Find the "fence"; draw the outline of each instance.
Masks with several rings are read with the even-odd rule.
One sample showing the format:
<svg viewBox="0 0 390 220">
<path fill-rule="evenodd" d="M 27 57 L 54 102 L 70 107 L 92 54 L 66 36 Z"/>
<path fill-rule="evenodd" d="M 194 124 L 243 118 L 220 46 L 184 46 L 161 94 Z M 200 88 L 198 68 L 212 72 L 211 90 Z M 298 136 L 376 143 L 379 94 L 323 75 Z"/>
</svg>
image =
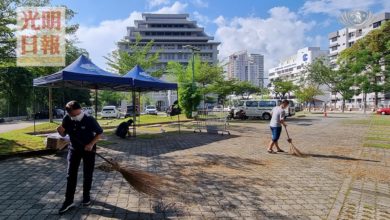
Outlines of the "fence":
<svg viewBox="0 0 390 220">
<path fill-rule="evenodd" d="M 218 134 L 220 133 L 221 135 L 225 134 L 225 133 L 230 135 L 230 133 L 228 130 L 228 124 L 227 119 L 229 115 L 229 111 L 217 111 L 203 110 L 199 110 L 194 118 L 195 118 L 196 123 L 195 127 L 194 132 L 201 132 L 205 130 L 207 133 Z"/>
</svg>

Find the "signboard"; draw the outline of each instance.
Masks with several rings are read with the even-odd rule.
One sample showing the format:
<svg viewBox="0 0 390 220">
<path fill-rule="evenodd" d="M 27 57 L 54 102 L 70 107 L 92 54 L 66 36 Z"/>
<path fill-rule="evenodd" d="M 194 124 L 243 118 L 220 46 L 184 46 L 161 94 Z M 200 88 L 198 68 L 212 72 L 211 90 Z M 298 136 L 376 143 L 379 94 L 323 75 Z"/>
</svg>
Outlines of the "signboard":
<svg viewBox="0 0 390 220">
<path fill-rule="evenodd" d="M 16 52 L 17 56 L 17 66 L 65 66 L 65 7 L 20 7 L 16 9 L 17 15 L 17 30 L 16 34 L 17 40 L 17 48 Z"/>
</svg>

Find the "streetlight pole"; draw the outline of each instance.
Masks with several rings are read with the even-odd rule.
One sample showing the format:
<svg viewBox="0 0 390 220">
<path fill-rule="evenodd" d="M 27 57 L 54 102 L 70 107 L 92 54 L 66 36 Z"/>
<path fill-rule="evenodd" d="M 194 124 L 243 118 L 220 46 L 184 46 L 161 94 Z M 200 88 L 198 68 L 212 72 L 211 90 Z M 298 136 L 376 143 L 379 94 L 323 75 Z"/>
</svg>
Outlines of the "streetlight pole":
<svg viewBox="0 0 390 220">
<path fill-rule="evenodd" d="M 184 45 L 186 46 L 183 46 L 183 48 L 192 50 L 191 51 L 192 57 L 192 82 L 191 91 L 194 92 L 195 83 L 194 79 L 195 65 L 194 67 L 195 57 L 195 51 L 199 52 L 200 50 L 200 49 L 194 46 L 190 45 Z M 194 115 L 195 105 L 194 107 L 193 99 L 192 101 L 192 115 Z"/>
</svg>

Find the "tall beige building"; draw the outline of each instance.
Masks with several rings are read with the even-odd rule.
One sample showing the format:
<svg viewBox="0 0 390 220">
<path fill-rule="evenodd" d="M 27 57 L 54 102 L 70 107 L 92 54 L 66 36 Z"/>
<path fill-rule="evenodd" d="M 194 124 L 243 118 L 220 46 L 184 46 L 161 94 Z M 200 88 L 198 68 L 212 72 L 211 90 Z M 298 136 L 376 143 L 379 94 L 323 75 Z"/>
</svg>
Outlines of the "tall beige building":
<svg viewBox="0 0 390 220">
<path fill-rule="evenodd" d="M 264 56 L 260 54 L 250 54 L 246 51 L 241 51 L 233 54 L 229 56 L 229 59 L 227 73 L 228 78 L 234 78 L 240 81 L 247 81 L 257 86 L 264 87 Z"/>
</svg>

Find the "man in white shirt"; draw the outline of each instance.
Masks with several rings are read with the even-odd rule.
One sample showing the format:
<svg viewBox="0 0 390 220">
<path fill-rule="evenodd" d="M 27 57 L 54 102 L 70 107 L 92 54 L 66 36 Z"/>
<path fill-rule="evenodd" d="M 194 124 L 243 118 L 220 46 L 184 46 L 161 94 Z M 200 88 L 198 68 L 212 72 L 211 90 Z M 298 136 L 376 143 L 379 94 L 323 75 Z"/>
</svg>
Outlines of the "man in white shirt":
<svg viewBox="0 0 390 220">
<path fill-rule="evenodd" d="M 289 103 L 289 101 L 287 100 L 283 100 L 280 106 L 278 106 L 274 107 L 271 113 L 272 113 L 272 117 L 270 121 L 270 127 L 272 134 L 272 139 L 269 144 L 268 149 L 268 153 L 284 152 L 279 146 L 278 143 L 282 129 L 282 125 L 286 127 L 287 125 L 285 122 L 285 111 L 284 109 L 288 107 Z M 275 152 L 273 149 L 274 145 L 276 147 L 277 151 Z"/>
</svg>

